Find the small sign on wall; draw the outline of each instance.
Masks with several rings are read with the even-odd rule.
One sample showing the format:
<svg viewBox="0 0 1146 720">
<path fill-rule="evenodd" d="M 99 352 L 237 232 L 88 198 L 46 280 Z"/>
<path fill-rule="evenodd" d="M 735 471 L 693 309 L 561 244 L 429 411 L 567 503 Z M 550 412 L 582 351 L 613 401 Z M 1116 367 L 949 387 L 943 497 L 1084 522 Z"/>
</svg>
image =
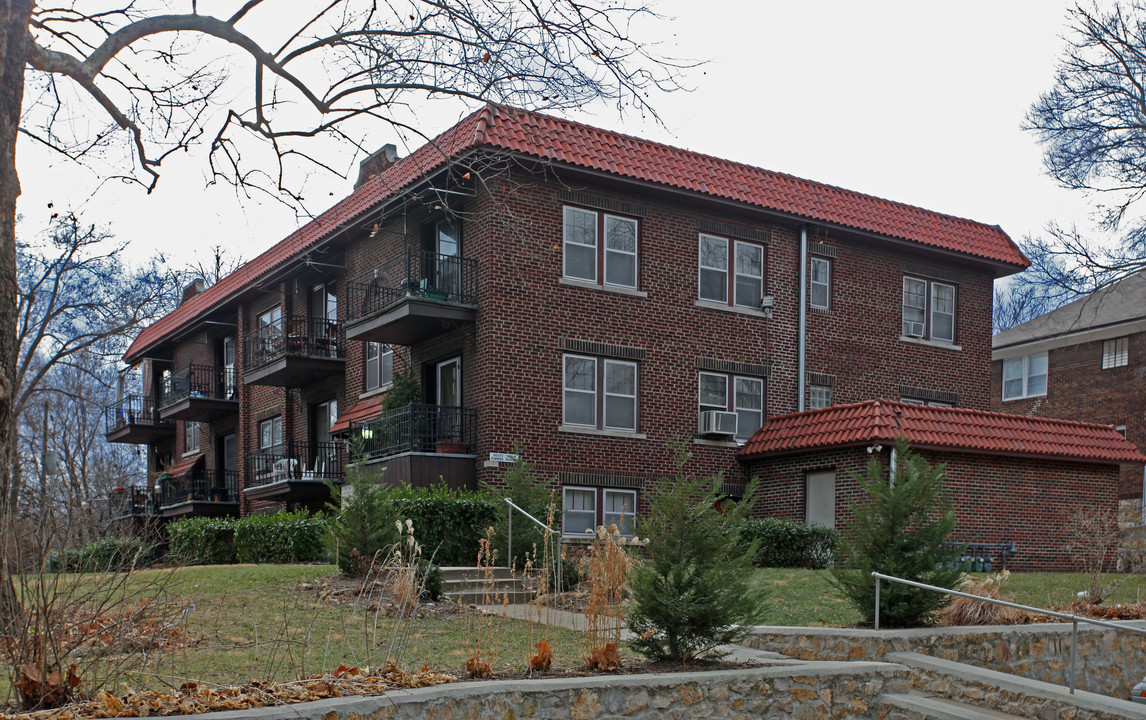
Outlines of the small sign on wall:
<svg viewBox="0 0 1146 720">
<path fill-rule="evenodd" d="M 511 453 L 501 453 L 491 452 L 489 455 L 489 461 L 492 463 L 514 463 L 521 457 L 517 454 Z"/>
</svg>

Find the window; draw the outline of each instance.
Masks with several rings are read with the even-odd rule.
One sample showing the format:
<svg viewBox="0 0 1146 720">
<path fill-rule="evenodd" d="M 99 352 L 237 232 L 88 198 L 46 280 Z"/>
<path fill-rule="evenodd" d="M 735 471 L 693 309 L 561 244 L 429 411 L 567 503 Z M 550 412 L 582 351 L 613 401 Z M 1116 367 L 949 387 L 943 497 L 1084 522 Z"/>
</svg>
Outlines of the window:
<svg viewBox="0 0 1146 720">
<path fill-rule="evenodd" d="M 908 277 L 903 278 L 902 325 L 903 336 L 927 339 L 939 342 L 953 343 L 955 339 L 955 285 Z"/>
<path fill-rule="evenodd" d="M 565 536 L 588 537 L 600 525 L 609 526 L 615 524 L 624 536 L 633 537 L 637 524 L 637 492 L 633 490 L 626 490 L 602 488 L 564 487 L 563 492 L 563 500 L 562 531 Z"/>
<path fill-rule="evenodd" d="M 636 220 L 610 215 L 573 207 L 564 207 L 564 266 L 563 273 L 566 278 L 596 283 L 603 277 L 603 285 L 636 289 L 638 248 Z M 603 233 L 604 245 L 600 247 L 599 238 Z"/>
<path fill-rule="evenodd" d="M 735 438 L 742 441 L 748 440 L 763 423 L 763 396 L 764 384 L 762 379 L 703 372 L 699 376 L 698 401 L 700 414 L 706 411 L 734 412 L 737 416 L 737 427 Z"/>
<path fill-rule="evenodd" d="M 1036 355 L 1026 356 L 1003 361 L 1002 399 L 1006 401 L 1030 397 L 1045 396 L 1047 392 L 1048 358 L 1046 353 Z"/>
<path fill-rule="evenodd" d="M 198 452 L 200 449 L 200 423 L 189 421 L 185 423 L 185 446 L 184 453 Z"/>
<path fill-rule="evenodd" d="M 283 449 L 282 426 L 282 416 L 278 416 L 263 421 L 259 423 L 260 452 L 266 454 L 282 454 Z"/>
<path fill-rule="evenodd" d="M 698 295 L 700 299 L 721 303 L 728 303 L 730 298 L 733 306 L 755 309 L 761 309 L 764 292 L 764 248 L 758 245 L 702 234 L 699 240 L 698 260 L 699 268 Z"/>
<path fill-rule="evenodd" d="M 821 385 L 809 385 L 808 409 L 815 410 L 830 407 L 832 403 L 832 387 Z"/>
<path fill-rule="evenodd" d="M 919 398 L 907 397 L 902 397 L 900 402 L 921 406 L 944 407 L 954 407 L 953 403 L 933 400 L 927 400 Z"/>
<path fill-rule="evenodd" d="M 829 259 L 813 257 L 811 261 L 810 284 L 810 294 L 809 299 L 811 307 L 825 310 L 829 309 L 831 264 Z"/>
<path fill-rule="evenodd" d="M 1116 432 L 1117 432 L 1125 438 L 1127 437 L 1127 429 L 1125 425 L 1120 425 L 1115 427 Z"/>
<path fill-rule="evenodd" d="M 637 428 L 637 364 L 633 362 L 569 355 L 564 357 L 564 379 L 563 424 L 635 432 Z"/>
<path fill-rule="evenodd" d="M 366 346 L 365 365 L 365 386 L 366 392 L 390 385 L 393 380 L 393 349 L 391 345 L 374 342 L 368 342 Z"/>
<path fill-rule="evenodd" d="M 1126 366 L 1128 363 L 1128 337 L 1120 337 L 1120 338 L 1105 340 L 1103 344 L 1102 369 L 1109 369 Z"/>
</svg>

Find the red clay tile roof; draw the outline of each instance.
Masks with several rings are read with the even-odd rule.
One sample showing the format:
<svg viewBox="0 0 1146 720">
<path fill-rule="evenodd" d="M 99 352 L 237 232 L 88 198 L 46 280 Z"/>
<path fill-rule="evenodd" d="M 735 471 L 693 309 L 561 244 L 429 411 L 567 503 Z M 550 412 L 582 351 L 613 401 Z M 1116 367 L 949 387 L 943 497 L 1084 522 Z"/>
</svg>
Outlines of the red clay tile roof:
<svg viewBox="0 0 1146 720">
<path fill-rule="evenodd" d="M 885 400 L 870 401 L 790 414 L 770 418 L 738 452 L 742 459 L 809 451 L 829 447 L 876 443 L 891 444 L 902 434 L 914 447 L 948 449 L 994 454 L 1023 455 L 1108 464 L 1146 463 L 1146 456 L 1111 426 L 966 409 L 924 406 Z"/>
<path fill-rule="evenodd" d="M 340 434 L 349 430 L 351 422 L 359 422 L 371 419 L 381 414 L 381 401 L 378 397 L 353 404 L 340 413 L 335 424 L 330 430 L 330 434 Z"/>
<path fill-rule="evenodd" d="M 1030 264 L 1017 247 L 1000 228 L 665 145 L 537 113 L 488 104 L 391 167 L 297 231 L 141 332 L 124 357 L 130 362 L 138 360 L 145 352 L 203 315 L 230 301 L 250 285 L 350 226 L 418 180 L 474 149 L 486 148 L 513 153 L 707 195 L 807 219 L 870 232 L 1000 263 L 1018 270 Z"/>
</svg>

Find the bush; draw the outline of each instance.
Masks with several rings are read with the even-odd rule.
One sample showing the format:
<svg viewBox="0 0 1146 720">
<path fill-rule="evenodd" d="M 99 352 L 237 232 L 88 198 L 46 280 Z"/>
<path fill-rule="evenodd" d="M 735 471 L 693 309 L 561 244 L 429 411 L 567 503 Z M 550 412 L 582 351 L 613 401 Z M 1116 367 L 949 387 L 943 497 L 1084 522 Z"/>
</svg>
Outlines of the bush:
<svg viewBox="0 0 1146 720">
<path fill-rule="evenodd" d="M 434 564 L 444 566 L 469 566 L 475 564 L 482 530 L 497 521 L 499 508 L 496 500 L 487 493 L 448 488 L 443 482 L 428 488 L 417 488 L 405 486 L 388 490 L 384 494 L 392 512 L 391 519 L 412 520 L 415 535 L 424 548 L 427 558 L 432 557 Z"/>
<path fill-rule="evenodd" d="M 47 563 L 47 571 L 52 572 L 96 572 L 119 571 L 132 567 L 146 567 L 155 561 L 154 547 L 137 537 L 108 536 L 88 543 L 78 549 L 67 549 L 50 553 Z"/>
<path fill-rule="evenodd" d="M 725 502 L 720 511 L 722 476 L 695 479 L 686 477 L 683 468 L 691 456 L 681 440 L 674 444 L 678 473 L 675 479 L 663 479 L 652 493 L 649 514 L 641 520 L 641 535 L 648 535 L 647 559 L 629 575 L 633 602 L 628 625 L 636 637 L 630 643 L 649 659 L 687 661 L 712 652 L 718 646 L 734 642 L 745 634 L 746 626 L 762 621 L 766 600 L 763 590 L 755 584 L 752 560 L 758 549 L 756 542 L 750 543 L 747 554 L 737 540 L 735 531 L 755 503 L 757 482 L 750 483 L 741 503 Z"/>
<path fill-rule="evenodd" d="M 278 563 L 307 562 L 320 559 L 323 552 L 323 540 L 327 532 L 327 518 L 321 513 L 313 515 L 301 510 L 292 513 L 282 512 L 271 515 L 258 515 L 241 518 L 235 522 L 234 542 L 237 561 L 243 563 Z"/>
<path fill-rule="evenodd" d="M 418 573 L 422 580 L 423 586 L 422 599 L 435 602 L 441 599 L 443 592 L 443 574 L 440 566 L 436 564 L 431 564 L 428 560 L 423 558 L 419 562 Z"/>
<path fill-rule="evenodd" d="M 515 558 L 508 557 L 509 545 L 507 541 L 509 536 L 508 505 L 503 501 L 506 497 L 541 522 L 547 522 L 551 504 L 553 504 L 553 530 L 560 532 L 561 520 L 560 499 L 555 497 L 549 485 L 538 478 L 532 465 L 523 459 L 521 447 L 514 447 L 519 458 L 506 473 L 504 479 L 507 487 L 498 487 L 486 484 L 483 488 L 495 496 L 494 547 L 498 555 L 497 564 L 523 566 L 524 562 L 515 563 Z M 535 548 L 540 553 L 547 539 L 540 527 L 518 512 L 514 510 L 512 546 L 516 558 L 524 558 L 526 552 L 533 553 Z"/>
<path fill-rule="evenodd" d="M 352 464 L 347 469 L 347 484 L 343 486 L 341 503 L 340 507 L 331 502 L 331 510 L 336 513 L 328 524 L 325 540 L 328 549 L 332 551 L 339 569 L 345 574 L 355 577 L 365 576 L 373 565 L 378 554 L 385 551 L 399 541 L 399 533 L 394 523 L 396 517 L 384 487 L 378 484 L 373 476 L 364 471 L 360 464 Z M 337 498 L 340 491 L 332 487 L 331 494 Z"/>
<path fill-rule="evenodd" d="M 896 444 L 897 466 L 893 483 L 884 477 L 884 468 L 875 456 L 869 461 L 866 477 L 855 476 L 863 493 L 851 503 L 853 519 L 840 532 L 838 555 L 846 559 L 846 566 L 838 562 L 830 580 L 870 623 L 874 620 L 875 586 L 872 571 L 953 590 L 963 574 L 957 559 L 963 554 L 963 547 L 948 540 L 957 523 L 951 501 L 943 489 L 944 466 L 933 467 L 911 451 L 906 442 L 901 440 Z M 950 596 L 897 583 L 882 582 L 880 608 L 881 624 L 902 627 L 916 626 L 926 622 L 949 601 Z"/>
<path fill-rule="evenodd" d="M 756 541 L 760 549 L 754 560 L 756 566 L 763 567 L 786 568 L 810 568 L 817 569 L 825 567 L 830 563 L 837 534 L 833 528 L 808 524 L 781 518 L 747 519 L 739 528 L 739 537 L 742 544 L 747 546 Z"/>
<path fill-rule="evenodd" d="M 174 562 L 181 565 L 206 564 L 227 564 L 236 562 L 235 533 L 235 522 L 233 518 L 220 517 L 216 518 L 203 517 L 182 520 L 171 523 L 168 528 L 170 544 L 169 551 Z"/>
<path fill-rule="evenodd" d="M 581 581 L 582 577 L 579 563 L 569 558 L 562 558 L 560 563 L 561 571 L 561 588 L 562 592 L 567 592 L 573 590 Z M 550 567 L 548 571 L 548 588 L 551 592 L 556 590 L 556 574 L 555 567 Z"/>
</svg>

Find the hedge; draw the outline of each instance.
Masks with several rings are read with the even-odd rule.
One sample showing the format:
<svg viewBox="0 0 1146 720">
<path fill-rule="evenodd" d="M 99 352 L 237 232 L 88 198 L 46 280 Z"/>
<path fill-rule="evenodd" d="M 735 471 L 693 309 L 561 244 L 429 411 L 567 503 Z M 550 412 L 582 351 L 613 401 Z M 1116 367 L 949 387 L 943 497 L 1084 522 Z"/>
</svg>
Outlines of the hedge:
<svg viewBox="0 0 1146 720">
<path fill-rule="evenodd" d="M 831 562 L 832 551 L 836 538 L 835 530 L 824 526 L 812 525 L 781 518 L 747 519 L 739 528 L 741 542 L 747 545 L 754 540 L 759 540 L 760 550 L 754 562 L 758 567 L 799 568 L 823 568 Z"/>
<path fill-rule="evenodd" d="M 202 517 L 180 520 L 170 524 L 168 530 L 170 543 L 169 554 L 173 561 L 181 565 L 206 564 L 227 564 L 236 562 L 235 533 L 235 519 L 223 517 Z"/>
<path fill-rule="evenodd" d="M 53 552 L 48 556 L 47 567 L 48 572 L 99 572 L 124 570 L 133 565 L 137 567 L 146 567 L 155 561 L 154 547 L 137 537 L 110 536 L 93 541 L 77 549 L 67 549 Z"/>
<path fill-rule="evenodd" d="M 386 491 L 388 499 L 399 518 L 410 520 L 414 527 L 414 534 L 423 547 L 423 553 L 428 559 L 432 554 L 434 564 L 441 566 L 470 566 L 475 564 L 481 539 L 485 529 L 496 520 L 499 510 L 497 501 L 487 493 L 449 488 L 442 482 L 430 488 L 417 488 L 406 485 Z"/>
<path fill-rule="evenodd" d="M 291 513 L 281 512 L 271 515 L 251 515 L 235 521 L 234 543 L 237 561 L 241 563 L 283 563 L 315 561 L 323 557 L 327 518 L 321 513 L 313 515 L 302 510 Z"/>
</svg>

